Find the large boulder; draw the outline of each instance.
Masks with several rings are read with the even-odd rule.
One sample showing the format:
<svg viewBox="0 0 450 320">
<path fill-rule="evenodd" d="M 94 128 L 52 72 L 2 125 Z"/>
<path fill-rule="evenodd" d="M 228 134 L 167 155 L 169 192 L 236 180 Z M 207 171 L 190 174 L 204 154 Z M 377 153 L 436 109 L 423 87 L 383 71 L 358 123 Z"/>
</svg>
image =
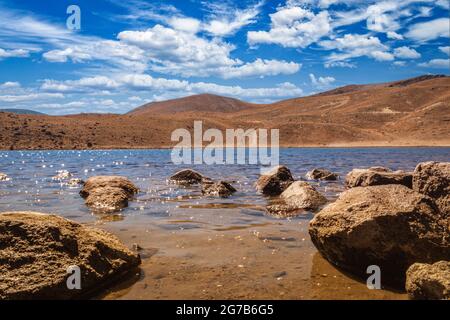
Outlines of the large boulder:
<svg viewBox="0 0 450 320">
<path fill-rule="evenodd" d="M 389 169 L 381 167 L 372 167 L 368 169 L 354 169 L 347 174 L 345 182 L 347 187 L 351 188 L 356 187 L 361 187 L 381 185 L 398 184 L 403 185 L 409 188 L 412 188 L 412 173 L 408 173 L 400 170 L 398 171 L 392 171 Z"/>
<path fill-rule="evenodd" d="M 140 264 L 140 257 L 126 248 L 116 237 L 102 230 L 84 226 L 57 216 L 32 212 L 8 212 L 0 214 L 0 299 L 67 299 L 85 297 L 121 279 Z M 68 269 L 71 265 L 79 267 L 81 272 L 81 289 L 68 290 L 67 281 L 69 276 Z"/>
<path fill-rule="evenodd" d="M 211 196 L 228 197 L 232 195 L 233 193 L 237 191 L 230 183 L 224 181 L 220 181 L 218 182 L 206 182 L 202 184 L 202 194 Z"/>
<path fill-rule="evenodd" d="M 264 174 L 260 176 L 256 183 L 256 189 L 265 195 L 272 196 L 276 196 L 281 194 L 294 180 L 290 171 L 286 166 L 277 166 L 272 169 Z"/>
<path fill-rule="evenodd" d="M 327 202 L 327 199 L 312 186 L 309 183 L 301 181 L 295 181 L 281 194 L 281 198 L 285 201 L 287 205 L 293 208 L 297 209 L 316 210 Z"/>
<path fill-rule="evenodd" d="M 129 197 L 131 197 L 135 194 L 139 192 L 139 189 L 128 179 L 124 177 L 120 176 L 96 176 L 88 178 L 79 194 L 84 198 L 87 198 L 92 190 L 103 187 L 114 187 L 122 189 L 126 192 Z"/>
<path fill-rule="evenodd" d="M 97 176 L 88 178 L 79 194 L 86 199 L 86 205 L 87 205 L 96 211 L 101 211 L 107 213 L 116 211 L 128 206 L 128 201 L 132 199 L 139 190 L 131 181 L 124 177 L 118 176 Z"/>
<path fill-rule="evenodd" d="M 124 189 L 116 187 L 99 187 L 90 191 L 88 196 L 85 201 L 86 205 L 97 211 L 106 212 L 112 212 L 117 211 L 124 208 L 128 206 L 128 202 L 129 196 Z"/>
<path fill-rule="evenodd" d="M 418 164 L 414 171 L 413 180 L 413 189 L 416 191 L 429 196 L 434 199 L 442 212 L 448 217 L 450 214 L 450 162 L 426 162 Z"/>
<path fill-rule="evenodd" d="M 429 300 L 450 300 L 450 261 L 440 261 L 433 264 L 414 263 L 407 271 L 406 276 L 406 283 L 405 287 L 408 294 L 412 299 Z"/>
<path fill-rule="evenodd" d="M 334 181 L 338 179 L 339 175 L 328 170 L 324 169 L 313 169 L 306 174 L 306 178 L 309 180 L 319 180 Z"/>
<path fill-rule="evenodd" d="M 381 269 L 383 282 L 403 287 L 406 269 L 415 262 L 431 263 L 437 261 L 450 259 L 449 223 L 444 219 L 432 199 L 401 185 L 387 185 L 382 186 L 360 187 L 350 189 L 340 195 L 336 202 L 328 205 L 311 220 L 309 230 L 312 241 L 322 255 L 332 263 L 357 275 L 366 276 L 365 272 L 368 266 L 377 264 Z"/>
<path fill-rule="evenodd" d="M 190 169 L 186 169 L 179 171 L 172 175 L 169 179 L 170 182 L 182 185 L 186 185 L 199 184 L 203 182 L 201 181 L 210 181 L 210 179 L 204 176 L 200 173 L 194 170 Z"/>
</svg>

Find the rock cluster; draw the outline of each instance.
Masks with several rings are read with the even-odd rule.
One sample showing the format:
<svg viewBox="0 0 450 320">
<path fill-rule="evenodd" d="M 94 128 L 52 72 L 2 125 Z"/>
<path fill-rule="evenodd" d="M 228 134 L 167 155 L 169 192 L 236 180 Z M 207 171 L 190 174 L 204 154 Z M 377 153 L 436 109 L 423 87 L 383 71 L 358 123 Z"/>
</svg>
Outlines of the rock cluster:
<svg viewBox="0 0 450 320">
<path fill-rule="evenodd" d="M 204 176 L 200 173 L 194 170 L 190 169 L 186 169 L 179 171 L 172 175 L 169 179 L 170 182 L 182 185 L 186 185 L 199 184 L 203 182 L 201 181 L 210 181 L 210 179 Z"/>
<path fill-rule="evenodd" d="M 124 177 L 118 176 L 97 176 L 88 178 L 79 194 L 85 199 L 86 205 L 97 211 L 106 212 L 113 212 L 128 206 L 128 201 L 132 199 L 139 190 L 131 181 Z"/>
<path fill-rule="evenodd" d="M 431 264 L 441 260 L 450 262 L 450 224 L 448 213 L 449 163 L 421 163 L 415 168 L 413 189 L 401 184 L 410 180 L 409 174 L 394 172 L 380 168 L 372 168 L 356 176 L 364 178 L 353 179 L 355 171 L 347 177 L 347 183 L 365 186 L 351 188 L 340 195 L 337 201 L 325 207 L 310 222 L 309 231 L 312 241 L 322 255 L 332 263 L 357 275 L 366 276 L 366 268 L 371 265 L 376 265 L 381 268 L 383 283 L 403 287 L 405 283 L 407 269 L 415 263 L 424 263 Z M 423 287 L 427 281 L 426 274 L 428 269 L 422 266 L 418 274 L 418 267 L 414 267 L 410 273 L 416 275 L 413 282 L 406 286 L 411 288 L 419 282 Z M 371 178 L 377 175 L 390 179 Z M 370 185 L 375 181 L 383 185 Z M 437 296 L 426 293 L 431 299 Z M 438 277 L 448 277 L 446 273 Z M 423 298 L 418 294 L 411 294 Z M 408 289 L 416 292 L 416 289 Z"/>
<path fill-rule="evenodd" d="M 140 257 L 126 248 L 116 237 L 104 231 L 84 226 L 57 216 L 32 212 L 8 212 L 0 214 L 0 299 L 67 299 L 83 297 L 91 294 L 120 279 L 140 264 Z M 70 275 L 67 268 L 77 266 L 80 271 L 80 281 L 81 289 L 68 289 L 67 282 Z"/>
</svg>

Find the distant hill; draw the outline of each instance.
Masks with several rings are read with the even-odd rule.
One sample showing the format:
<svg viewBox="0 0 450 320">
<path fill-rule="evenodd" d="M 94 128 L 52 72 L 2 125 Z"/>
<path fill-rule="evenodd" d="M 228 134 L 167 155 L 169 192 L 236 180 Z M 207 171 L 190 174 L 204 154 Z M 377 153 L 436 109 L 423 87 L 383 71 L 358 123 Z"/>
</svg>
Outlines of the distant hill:
<svg viewBox="0 0 450 320">
<path fill-rule="evenodd" d="M 12 108 L 10 109 L 0 109 L 0 112 L 5 112 L 18 114 L 27 115 L 46 115 L 43 113 L 31 110 L 25 109 L 16 109 Z"/>
<path fill-rule="evenodd" d="M 85 149 L 132 148 L 156 148 L 173 146 L 176 142 L 171 141 L 171 134 L 175 129 L 184 128 L 192 132 L 195 120 L 203 120 L 203 129 L 216 128 L 224 132 L 228 128 L 256 128 L 279 129 L 281 146 L 288 147 L 311 146 L 450 146 L 450 77 L 436 76 L 425 76 L 396 82 L 362 85 L 353 85 L 336 89 L 317 95 L 286 100 L 270 104 L 253 104 L 230 98 L 206 94 L 147 104 L 124 115 L 114 114 L 84 114 L 57 116 L 0 113 L 0 149 Z"/>
<path fill-rule="evenodd" d="M 159 102 L 154 102 L 146 104 L 131 111 L 127 114 L 143 114 L 147 113 L 158 114 L 169 114 L 185 112 L 225 112 L 223 113 L 236 112 L 250 108 L 255 105 L 235 99 L 211 94 L 200 94 L 191 96 Z"/>
</svg>

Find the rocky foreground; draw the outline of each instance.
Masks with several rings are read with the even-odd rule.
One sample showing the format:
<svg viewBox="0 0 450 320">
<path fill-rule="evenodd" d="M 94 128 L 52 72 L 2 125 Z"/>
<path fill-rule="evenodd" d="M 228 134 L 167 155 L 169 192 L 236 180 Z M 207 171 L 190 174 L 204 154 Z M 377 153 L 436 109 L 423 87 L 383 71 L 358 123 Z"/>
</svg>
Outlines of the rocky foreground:
<svg viewBox="0 0 450 320">
<path fill-rule="evenodd" d="M 255 184 L 256 190 L 268 199 L 267 213 L 287 217 L 306 211 L 316 213 L 309 226 L 309 232 L 312 241 L 322 256 L 336 266 L 364 279 L 367 278 L 367 267 L 375 265 L 380 268 L 382 285 L 406 289 L 412 299 L 450 299 L 450 163 L 427 162 L 418 164 L 414 172 L 392 171 L 386 168 L 353 169 L 345 178 L 347 188 L 333 204 L 314 188 L 313 182 L 295 181 L 291 172 L 286 166 L 278 166 L 259 177 Z M 46 298 L 67 299 L 87 296 L 92 292 L 107 286 L 141 264 L 139 256 L 128 249 L 112 235 L 100 230 L 83 226 L 57 216 L 30 212 L 8 212 L 0 214 L 0 299 L 17 299 Z M 124 209 L 140 190 L 128 178 L 117 176 L 101 176 L 91 177 L 85 182 L 75 178 L 68 172 L 59 172 L 53 180 L 73 186 L 82 186 L 80 195 L 92 210 L 108 213 Z M 231 197 L 237 191 L 231 182 L 213 180 L 194 170 L 187 169 L 177 172 L 168 178 L 168 182 L 180 187 L 199 185 L 205 197 Z M 81 290 L 67 290 L 67 268 L 74 265 L 80 266 L 83 286 Z M 306 175 L 306 180 L 331 181 L 340 179 L 339 175 L 318 167 Z"/>
<path fill-rule="evenodd" d="M 0 299 L 68 299 L 84 297 L 103 288 L 120 279 L 140 264 L 140 257 L 128 249 L 114 236 L 100 229 L 90 228 L 54 215 L 43 214 L 32 212 L 5 212 L 0 215 Z M 70 290 L 67 285 L 68 275 L 68 269 L 72 266 L 79 266 L 81 277 L 80 288 Z"/>
</svg>

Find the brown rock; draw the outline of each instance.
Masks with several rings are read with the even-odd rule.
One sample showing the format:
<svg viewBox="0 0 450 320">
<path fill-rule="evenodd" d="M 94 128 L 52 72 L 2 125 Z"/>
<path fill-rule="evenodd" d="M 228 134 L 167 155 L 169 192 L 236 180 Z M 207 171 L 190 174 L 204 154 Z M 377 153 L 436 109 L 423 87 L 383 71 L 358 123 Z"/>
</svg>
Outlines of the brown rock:
<svg viewBox="0 0 450 320">
<path fill-rule="evenodd" d="M 87 198 L 92 190 L 103 187 L 115 187 L 123 189 L 127 194 L 130 199 L 134 195 L 140 191 L 131 181 L 124 177 L 118 176 L 95 176 L 88 179 L 85 183 L 80 193 L 81 197 Z"/>
<path fill-rule="evenodd" d="M 313 169 L 306 174 L 306 178 L 310 180 L 319 180 L 334 181 L 338 179 L 338 174 L 332 173 L 331 171 L 324 169 Z"/>
<path fill-rule="evenodd" d="M 401 185 L 386 185 L 382 186 L 360 187 L 351 189 L 341 194 L 337 201 L 327 206 L 311 220 L 309 230 L 312 241 L 322 255 L 332 263 L 359 275 L 366 276 L 366 268 L 371 265 L 376 265 L 381 268 L 383 281 L 398 286 L 404 286 L 405 274 L 408 267 L 415 262 L 424 262 L 429 263 L 441 260 L 450 260 L 450 245 L 448 224 L 442 219 L 442 215 L 430 198 Z"/>
<path fill-rule="evenodd" d="M 86 205 L 97 211 L 106 212 L 113 212 L 124 208 L 128 206 L 128 201 L 129 197 L 125 190 L 121 188 L 115 187 L 99 187 L 90 191 L 88 196 L 85 201 Z"/>
<path fill-rule="evenodd" d="M 8 212 L 0 214 L 0 299 L 67 299 L 84 297 L 104 288 L 123 277 L 140 264 L 140 257 L 129 250 L 114 236 L 102 230 L 87 227 L 54 215 L 43 214 L 31 212 Z M 81 290 L 67 288 L 66 282 L 70 274 L 66 273 L 69 266 L 79 266 L 81 273 Z"/>
<path fill-rule="evenodd" d="M 203 183 L 202 186 L 202 194 L 207 195 L 213 196 L 228 197 L 232 195 L 233 193 L 237 191 L 230 183 L 223 181 L 218 181 L 220 182 L 208 183 Z"/>
<path fill-rule="evenodd" d="M 315 210 L 326 203 L 327 199 L 321 194 L 312 186 L 306 182 L 296 181 L 291 184 L 281 195 L 281 198 L 285 201 L 287 205 L 293 208 L 298 209 Z"/>
<path fill-rule="evenodd" d="M 5 174 L 0 172 L 0 181 L 7 181 L 8 180 L 8 176 Z"/>
<path fill-rule="evenodd" d="M 418 164 L 414 171 L 413 180 L 413 189 L 416 191 L 429 196 L 434 199 L 442 212 L 448 217 L 450 214 L 450 162 L 426 162 Z"/>
<path fill-rule="evenodd" d="M 61 181 L 69 179 L 73 176 L 72 175 L 69 171 L 65 170 L 61 170 L 57 171 L 57 173 L 58 174 L 53 177 L 52 176 L 52 180 L 59 181 Z"/>
<path fill-rule="evenodd" d="M 71 179 L 67 182 L 67 184 L 68 186 L 73 187 L 77 187 L 81 185 L 83 185 L 86 183 L 81 179 L 77 178 L 73 178 Z"/>
<path fill-rule="evenodd" d="M 261 192 L 265 195 L 273 196 L 280 195 L 294 180 L 290 171 L 286 166 L 277 166 L 268 172 L 260 176 L 260 177 L 256 183 L 256 189 Z"/>
<path fill-rule="evenodd" d="M 170 177 L 169 180 L 170 182 L 183 185 L 187 185 L 198 184 L 202 182 L 204 180 L 208 180 L 210 179 L 203 176 L 203 175 L 196 171 L 191 169 L 186 169 L 179 171 Z"/>
<path fill-rule="evenodd" d="M 406 283 L 405 287 L 408 294 L 412 299 L 429 300 L 450 300 L 450 261 L 440 261 L 431 265 L 429 264 L 415 263 L 407 270 L 406 277 Z"/>
<path fill-rule="evenodd" d="M 400 170 L 394 172 L 389 169 L 380 167 L 374 167 L 367 169 L 354 169 L 346 175 L 346 186 L 350 188 L 357 187 L 361 186 L 361 187 L 381 185 L 398 184 L 403 185 L 409 188 L 412 188 L 412 174 Z"/>
</svg>

